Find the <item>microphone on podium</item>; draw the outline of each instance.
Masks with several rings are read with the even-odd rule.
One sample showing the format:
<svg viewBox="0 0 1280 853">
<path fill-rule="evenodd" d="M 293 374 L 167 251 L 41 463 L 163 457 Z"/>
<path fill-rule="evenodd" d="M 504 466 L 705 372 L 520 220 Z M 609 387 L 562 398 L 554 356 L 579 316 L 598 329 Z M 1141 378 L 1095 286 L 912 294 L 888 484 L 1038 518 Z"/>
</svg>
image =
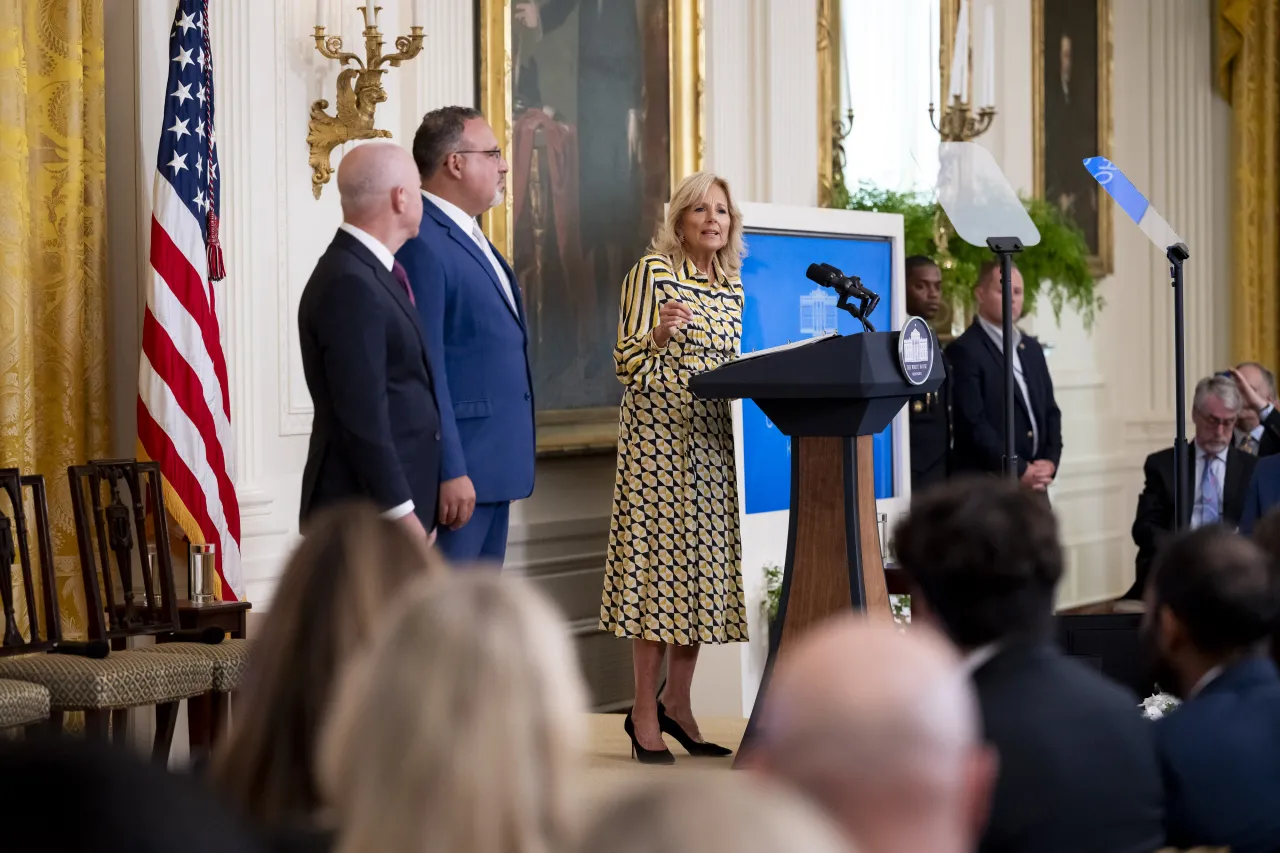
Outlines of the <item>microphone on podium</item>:
<svg viewBox="0 0 1280 853">
<path fill-rule="evenodd" d="M 876 331 L 868 318 L 880 299 L 879 295 L 864 287 L 858 277 L 845 275 L 841 270 L 825 263 L 810 264 L 806 272 L 806 277 L 819 284 L 835 291 L 840 296 L 837 307 L 846 311 L 860 321 L 867 331 Z M 858 300 L 860 304 L 856 306 L 850 304 L 850 300 Z"/>
</svg>

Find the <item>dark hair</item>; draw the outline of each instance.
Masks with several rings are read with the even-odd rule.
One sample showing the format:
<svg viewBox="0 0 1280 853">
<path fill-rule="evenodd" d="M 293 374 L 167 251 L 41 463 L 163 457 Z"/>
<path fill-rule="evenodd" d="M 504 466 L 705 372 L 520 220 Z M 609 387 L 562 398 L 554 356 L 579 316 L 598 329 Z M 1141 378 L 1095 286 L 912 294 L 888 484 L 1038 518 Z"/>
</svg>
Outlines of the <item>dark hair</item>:
<svg viewBox="0 0 1280 853">
<path fill-rule="evenodd" d="M 954 642 L 963 648 L 973 648 L 1010 637 L 1041 637 L 1051 628 L 1054 591 L 1063 571 L 1056 521 L 1046 499 L 1009 480 L 987 477 L 958 478 L 926 491 L 913 500 L 908 515 L 896 525 L 893 540 L 898 561 Z"/>
<path fill-rule="evenodd" d="M 923 255 L 914 255 L 906 258 L 904 263 L 905 269 L 905 275 L 908 279 L 916 270 L 927 266 L 937 268 L 938 264 L 930 257 Z"/>
<path fill-rule="evenodd" d="M 412 153 L 420 175 L 424 179 L 430 178 L 442 164 L 446 156 L 458 148 L 466 121 L 483 117 L 482 113 L 475 108 L 459 106 L 446 106 L 427 113 L 415 134 L 412 147 Z"/>
<path fill-rule="evenodd" d="M 364 502 L 329 507 L 307 520 L 302 541 L 291 556 L 271 604 L 271 612 L 255 642 L 242 690 L 244 698 L 229 739 L 221 745 L 213 763 L 213 781 L 230 803 L 259 826 L 268 827 L 311 819 L 321 803 L 313 769 L 316 740 L 327 710 L 332 686 L 354 651 L 363 646 L 382 617 L 386 606 L 413 579 L 444 570 L 438 557 L 420 546 L 403 525 L 382 517 L 372 505 Z"/>
<path fill-rule="evenodd" d="M 1220 525 L 1210 525 L 1177 537 L 1162 548 L 1154 563 L 1150 583 L 1153 591 L 1155 608 L 1168 607 L 1185 628 L 1191 641 L 1198 650 L 1209 655 L 1220 655 L 1244 649 L 1270 636 L 1280 609 L 1277 586 L 1269 558 L 1259 546 Z"/>
</svg>

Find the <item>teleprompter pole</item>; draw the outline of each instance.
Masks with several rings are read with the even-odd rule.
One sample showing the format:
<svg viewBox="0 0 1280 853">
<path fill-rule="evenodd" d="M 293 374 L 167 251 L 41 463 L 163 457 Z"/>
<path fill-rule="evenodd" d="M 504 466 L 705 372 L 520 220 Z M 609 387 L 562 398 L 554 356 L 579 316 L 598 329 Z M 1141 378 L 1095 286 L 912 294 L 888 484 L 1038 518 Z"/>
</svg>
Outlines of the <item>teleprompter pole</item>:
<svg viewBox="0 0 1280 853">
<path fill-rule="evenodd" d="M 1005 477 L 1015 480 L 1019 478 L 1019 462 L 1015 447 L 1015 396 L 1012 301 L 1012 256 L 1023 249 L 1023 242 L 1018 237 L 992 237 L 987 240 L 988 247 L 1000 258 L 1002 297 L 1002 344 L 1004 365 L 1004 448 L 1003 471 Z"/>
<path fill-rule="evenodd" d="M 1187 491 L 1187 473 L 1188 456 L 1186 446 L 1185 422 L 1186 408 L 1184 298 L 1184 285 L 1183 262 L 1190 257 L 1186 244 L 1178 243 L 1167 248 L 1167 256 L 1171 264 L 1171 275 L 1174 292 L 1174 347 L 1175 369 L 1175 437 L 1173 502 L 1174 508 L 1174 531 L 1185 528 L 1183 509 L 1190 497 Z"/>
</svg>

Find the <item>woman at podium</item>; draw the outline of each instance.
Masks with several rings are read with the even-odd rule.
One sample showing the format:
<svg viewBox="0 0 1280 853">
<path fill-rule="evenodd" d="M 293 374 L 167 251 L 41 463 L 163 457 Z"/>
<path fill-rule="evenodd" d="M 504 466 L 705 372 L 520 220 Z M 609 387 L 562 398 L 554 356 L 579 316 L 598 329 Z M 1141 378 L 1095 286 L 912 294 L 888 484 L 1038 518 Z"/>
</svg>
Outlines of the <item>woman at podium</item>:
<svg viewBox="0 0 1280 853">
<path fill-rule="evenodd" d="M 623 285 L 617 345 L 614 351 L 617 376 L 625 387 L 620 412 L 617 470 L 599 628 L 632 641 L 636 701 L 623 722 L 637 759 L 645 763 L 673 763 L 661 733 L 672 735 L 690 755 L 728 755 L 731 750 L 702 740 L 690 705 L 690 688 L 701 643 L 745 642 L 748 638 L 740 562 L 741 553 L 731 403 L 694 398 L 688 386 L 690 377 L 735 358 L 741 337 L 743 293 L 739 272 L 743 253 L 742 219 L 725 180 L 706 172 L 688 176 L 678 187 L 648 253 L 632 268 Z M 669 665 L 662 697 L 656 694 L 664 656 Z"/>
</svg>

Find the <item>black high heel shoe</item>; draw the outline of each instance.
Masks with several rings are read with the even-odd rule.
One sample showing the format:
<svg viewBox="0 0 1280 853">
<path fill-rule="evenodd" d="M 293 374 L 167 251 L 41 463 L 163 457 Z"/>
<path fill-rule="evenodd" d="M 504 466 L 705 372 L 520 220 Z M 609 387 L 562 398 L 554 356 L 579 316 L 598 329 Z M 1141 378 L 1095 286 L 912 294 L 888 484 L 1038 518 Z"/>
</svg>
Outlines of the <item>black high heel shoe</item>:
<svg viewBox="0 0 1280 853">
<path fill-rule="evenodd" d="M 677 721 L 666 714 L 664 705 L 659 701 L 658 706 L 658 719 L 661 732 L 673 736 L 691 756 L 702 757 L 722 757 L 732 755 L 732 750 L 711 742 L 694 740 L 680 725 Z"/>
<path fill-rule="evenodd" d="M 629 710 L 624 721 L 624 730 L 631 740 L 632 748 L 632 756 L 642 764 L 665 765 L 670 765 L 675 763 L 674 755 L 665 747 L 660 750 L 650 750 L 640 745 L 637 739 L 631 712 Z M 660 709 L 660 720 L 662 714 Z"/>
</svg>

